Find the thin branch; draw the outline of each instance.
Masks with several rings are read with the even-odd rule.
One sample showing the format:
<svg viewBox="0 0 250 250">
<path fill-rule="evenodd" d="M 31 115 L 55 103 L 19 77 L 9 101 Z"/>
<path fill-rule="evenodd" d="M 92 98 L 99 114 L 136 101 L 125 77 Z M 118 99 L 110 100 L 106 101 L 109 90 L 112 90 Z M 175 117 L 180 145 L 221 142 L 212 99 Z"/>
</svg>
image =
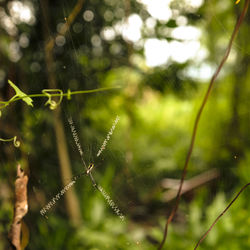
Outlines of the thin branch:
<svg viewBox="0 0 250 250">
<path fill-rule="evenodd" d="M 13 220 L 9 234 L 9 238 L 12 244 L 15 248 L 17 250 L 21 250 L 21 228 L 22 222 L 21 224 L 22 219 L 28 211 L 27 190 L 28 177 L 22 170 L 20 165 L 18 165 L 17 168 L 17 178 L 15 182 L 15 200 L 14 215 Z"/>
<path fill-rule="evenodd" d="M 78 1 L 75 6 L 71 13 L 69 14 L 68 19 L 66 16 L 65 19 L 66 23 L 62 25 L 58 33 L 54 38 L 50 38 L 47 43 L 45 47 L 46 47 L 46 50 L 51 51 L 53 48 L 55 43 L 56 37 L 60 36 L 65 36 L 66 34 L 69 30 L 72 24 L 75 20 L 81 10 L 83 6 L 84 0 L 78 0 Z"/>
<path fill-rule="evenodd" d="M 206 93 L 196 117 L 192 134 L 191 141 L 184 166 L 182 174 L 179 188 L 175 204 L 166 222 L 162 241 L 157 249 L 161 250 L 167 238 L 168 226 L 172 220 L 178 208 L 179 202 L 180 200 L 183 183 L 186 175 L 188 166 L 193 149 L 194 144 L 197 132 L 197 130 L 201 115 L 203 111 L 208 99 L 215 81 L 222 68 L 228 57 L 231 50 L 232 44 L 239 30 L 241 24 L 246 14 L 250 0 L 246 0 L 244 6 L 243 10 L 235 26 L 232 34 L 227 48 L 225 54 L 220 63 L 213 76 L 212 77 Z"/>
<path fill-rule="evenodd" d="M 218 221 L 226 212 L 236 200 L 239 196 L 250 184 L 250 183 L 246 183 L 248 184 L 244 185 L 235 197 L 230 203 L 224 210 L 215 220 L 208 230 L 207 231 L 201 238 L 196 245 L 194 249 L 195 250 L 198 248 L 198 247 L 206 237 L 211 230 Z"/>
</svg>

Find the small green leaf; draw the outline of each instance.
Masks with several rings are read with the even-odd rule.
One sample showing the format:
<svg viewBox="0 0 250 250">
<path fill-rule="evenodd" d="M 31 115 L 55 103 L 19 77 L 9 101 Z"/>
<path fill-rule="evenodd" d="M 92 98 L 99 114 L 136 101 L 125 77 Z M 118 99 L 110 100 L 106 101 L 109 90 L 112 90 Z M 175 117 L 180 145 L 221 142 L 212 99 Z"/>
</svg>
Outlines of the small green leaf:
<svg viewBox="0 0 250 250">
<path fill-rule="evenodd" d="M 8 82 L 15 91 L 16 92 L 16 96 L 22 98 L 23 101 L 27 103 L 27 105 L 29 105 L 33 107 L 33 103 L 32 105 L 33 100 L 29 97 L 27 97 L 27 95 L 23 92 L 10 80 L 8 80 Z"/>
</svg>

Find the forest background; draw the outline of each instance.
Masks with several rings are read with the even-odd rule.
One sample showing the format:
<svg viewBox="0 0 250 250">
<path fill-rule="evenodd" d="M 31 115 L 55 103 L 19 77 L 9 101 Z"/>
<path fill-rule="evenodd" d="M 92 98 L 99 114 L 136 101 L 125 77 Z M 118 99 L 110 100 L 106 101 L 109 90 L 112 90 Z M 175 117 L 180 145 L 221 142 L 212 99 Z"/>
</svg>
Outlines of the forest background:
<svg viewBox="0 0 250 250">
<path fill-rule="evenodd" d="M 224 54 L 235 24 L 242 10 L 244 1 L 236 5 L 234 1 L 171 0 L 153 1 L 140 0 L 70 1 L 45 0 L 9 1 L 0 0 L 0 101 L 6 101 L 16 94 L 8 82 L 9 79 L 26 94 L 41 94 L 44 89 L 59 89 L 65 92 L 107 88 L 107 90 L 64 97 L 54 111 L 46 104 L 49 95 L 33 99 L 33 108 L 20 99 L 1 109 L 0 137 L 6 139 L 16 136 L 21 145 L 17 148 L 10 142 L 1 142 L 0 175 L 0 250 L 8 247 L 8 233 L 12 224 L 14 204 L 14 185 L 18 162 L 28 176 L 28 212 L 22 222 L 22 246 L 29 249 L 156 249 L 162 240 L 166 220 L 173 206 L 191 137 L 194 121 L 210 79 Z M 248 13 L 241 26 L 229 57 L 216 82 L 201 119 L 184 186 L 185 192 L 181 198 L 177 213 L 169 227 L 168 235 L 164 249 L 192 249 L 205 231 L 244 185 L 249 182 L 250 170 L 250 110 L 249 25 L 250 19 Z M 249 191 L 247 189 L 216 225 L 202 244 L 200 249 L 250 249 Z M 40 210 L 75 176 L 85 171 L 68 122 L 71 116 L 83 151 L 83 158 L 87 165 L 94 163 L 91 173 L 96 181 L 107 193 L 125 217 L 124 221 L 114 212 L 100 192 L 96 190 L 88 176 L 79 177 L 74 186 L 46 213 L 48 220 L 40 214 Z M 119 120 L 101 156 L 96 156 L 118 115 Z M 52 99 L 58 102 L 60 96 Z"/>
</svg>

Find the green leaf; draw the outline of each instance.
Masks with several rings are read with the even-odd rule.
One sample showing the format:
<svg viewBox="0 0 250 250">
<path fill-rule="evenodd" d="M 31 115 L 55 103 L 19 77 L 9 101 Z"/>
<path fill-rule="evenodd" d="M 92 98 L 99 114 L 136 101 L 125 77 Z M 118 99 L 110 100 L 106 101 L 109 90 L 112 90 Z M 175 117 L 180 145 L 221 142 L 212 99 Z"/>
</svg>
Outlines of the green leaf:
<svg viewBox="0 0 250 250">
<path fill-rule="evenodd" d="M 27 95 L 23 92 L 10 80 L 8 80 L 8 82 L 15 91 L 16 92 L 16 96 L 22 98 L 23 101 L 27 103 L 27 105 L 29 105 L 33 107 L 33 103 L 32 105 L 33 100 L 29 97 L 27 97 Z"/>
</svg>

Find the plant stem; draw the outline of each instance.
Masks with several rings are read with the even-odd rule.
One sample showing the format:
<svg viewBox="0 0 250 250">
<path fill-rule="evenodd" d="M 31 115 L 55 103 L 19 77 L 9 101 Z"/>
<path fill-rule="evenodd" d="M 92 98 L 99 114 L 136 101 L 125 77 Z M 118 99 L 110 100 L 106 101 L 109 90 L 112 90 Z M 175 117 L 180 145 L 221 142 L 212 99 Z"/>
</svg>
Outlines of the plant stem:
<svg viewBox="0 0 250 250">
<path fill-rule="evenodd" d="M 200 119 L 201 116 L 208 99 L 215 81 L 222 68 L 228 57 L 231 50 L 232 44 L 239 30 L 241 24 L 246 14 L 250 0 L 246 0 L 244 6 L 243 10 L 235 26 L 225 53 L 220 63 L 210 81 L 208 88 L 204 97 L 201 105 L 196 117 L 194 125 L 192 134 L 191 141 L 186 158 L 184 166 L 182 173 L 179 189 L 177 195 L 175 204 L 166 222 L 162 241 L 157 249 L 161 250 L 164 245 L 165 242 L 167 237 L 168 227 L 173 218 L 177 211 L 181 195 L 182 188 L 183 184 L 187 171 L 188 165 L 190 160 L 194 145 L 198 127 Z"/>
<path fill-rule="evenodd" d="M 107 87 L 95 89 L 88 90 L 76 91 L 70 92 L 70 95 L 69 93 L 65 93 L 61 94 L 60 93 L 50 94 L 51 97 L 55 97 L 64 96 L 62 97 L 68 96 L 82 94 L 86 94 L 99 92 L 104 91 L 115 89 L 121 88 L 118 86 L 116 87 Z M 47 97 L 47 95 L 43 94 L 30 94 L 32 95 L 27 95 L 20 97 L 14 98 L 12 98 L 8 101 L 3 103 L 7 103 L 9 104 L 14 102 L 28 97 L 33 98 Z"/>
</svg>

